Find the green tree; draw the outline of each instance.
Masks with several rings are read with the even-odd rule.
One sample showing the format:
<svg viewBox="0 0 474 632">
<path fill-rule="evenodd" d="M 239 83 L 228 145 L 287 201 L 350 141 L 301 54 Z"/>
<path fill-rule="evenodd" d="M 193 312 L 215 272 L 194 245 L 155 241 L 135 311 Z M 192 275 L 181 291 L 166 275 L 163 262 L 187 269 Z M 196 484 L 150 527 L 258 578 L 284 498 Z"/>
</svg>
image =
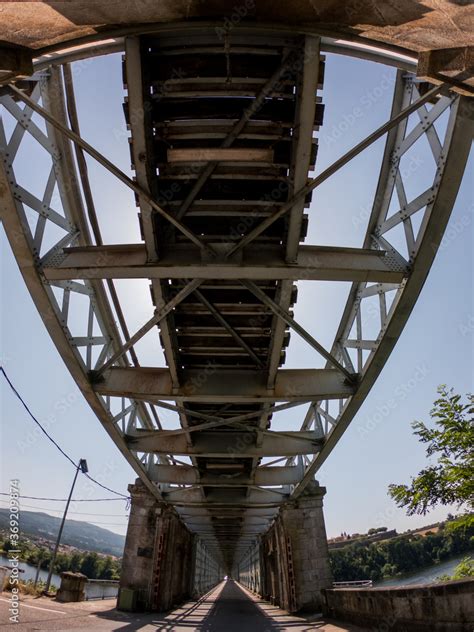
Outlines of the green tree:
<svg viewBox="0 0 474 632">
<path fill-rule="evenodd" d="M 91 579 L 97 578 L 98 573 L 99 561 L 99 557 L 97 553 L 93 552 L 89 552 L 84 555 L 82 561 L 80 571 L 82 573 Z"/>
<path fill-rule="evenodd" d="M 70 561 L 70 570 L 74 572 L 78 572 L 80 570 L 82 561 L 82 555 L 80 552 L 76 551 L 71 554 Z"/>
<path fill-rule="evenodd" d="M 98 574 L 99 579 L 112 579 L 114 576 L 114 564 L 112 559 L 110 556 L 106 556 L 106 557 L 102 559 L 99 568 L 99 576 Z"/>
<path fill-rule="evenodd" d="M 454 394 L 453 388 L 449 390 L 443 385 L 438 388 L 439 397 L 435 402 L 430 415 L 436 426 L 431 428 L 420 421 L 413 422 L 412 426 L 420 441 L 425 444 L 427 457 L 437 457 L 437 463 L 426 467 L 412 480 L 410 485 L 398 484 L 389 484 L 389 494 L 395 501 L 399 507 L 406 507 L 408 515 L 419 514 L 425 515 L 431 508 L 439 504 L 448 504 L 467 505 L 472 509 L 474 505 L 474 479 L 472 475 L 474 468 L 474 395 L 467 394 L 467 403 L 462 403 L 460 395 Z"/>
<path fill-rule="evenodd" d="M 65 571 L 70 570 L 70 554 L 66 553 L 59 552 L 57 555 L 54 567 L 56 573 L 59 574 Z"/>
<path fill-rule="evenodd" d="M 453 575 L 449 575 L 445 574 L 436 578 L 438 582 L 439 581 L 444 581 L 457 580 L 467 578 L 474 578 L 474 560 L 471 556 L 466 557 L 455 567 Z"/>
</svg>

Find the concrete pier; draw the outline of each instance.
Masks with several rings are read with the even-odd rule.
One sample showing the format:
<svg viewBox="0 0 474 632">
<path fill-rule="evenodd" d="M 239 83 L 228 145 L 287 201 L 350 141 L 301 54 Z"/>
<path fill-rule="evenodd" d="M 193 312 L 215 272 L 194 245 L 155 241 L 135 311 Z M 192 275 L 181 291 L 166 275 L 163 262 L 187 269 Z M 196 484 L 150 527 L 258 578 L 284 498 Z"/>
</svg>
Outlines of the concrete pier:
<svg viewBox="0 0 474 632">
<path fill-rule="evenodd" d="M 323 511 L 323 497 L 326 490 L 314 482 L 297 501 L 283 505 L 273 526 L 263 538 L 263 561 L 265 569 L 262 594 L 267 599 L 291 612 L 304 611 L 321 611 L 321 590 L 332 586 L 332 576 L 329 564 L 329 557 Z"/>
<path fill-rule="evenodd" d="M 124 552 L 118 603 L 119 608 L 126 610 L 143 610 L 164 611 L 180 604 L 191 596 L 194 584 L 193 559 L 194 536 L 184 525 L 175 511 L 170 505 L 157 501 L 141 482 L 137 481 L 134 485 L 129 486 L 131 497 L 131 510 Z"/>
</svg>

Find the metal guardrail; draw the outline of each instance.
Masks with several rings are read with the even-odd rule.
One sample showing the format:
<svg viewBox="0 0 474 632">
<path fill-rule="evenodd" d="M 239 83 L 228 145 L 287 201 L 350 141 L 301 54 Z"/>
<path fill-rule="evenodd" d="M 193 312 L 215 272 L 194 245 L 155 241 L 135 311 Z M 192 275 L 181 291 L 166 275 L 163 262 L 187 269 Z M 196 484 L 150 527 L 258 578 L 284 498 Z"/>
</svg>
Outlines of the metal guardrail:
<svg viewBox="0 0 474 632">
<path fill-rule="evenodd" d="M 88 579 L 85 588 L 85 599 L 88 600 L 112 598 L 118 596 L 119 580 L 104 580 Z"/>
<path fill-rule="evenodd" d="M 369 588 L 373 586 L 372 580 L 357 580 L 355 581 L 333 582 L 333 588 Z"/>
</svg>

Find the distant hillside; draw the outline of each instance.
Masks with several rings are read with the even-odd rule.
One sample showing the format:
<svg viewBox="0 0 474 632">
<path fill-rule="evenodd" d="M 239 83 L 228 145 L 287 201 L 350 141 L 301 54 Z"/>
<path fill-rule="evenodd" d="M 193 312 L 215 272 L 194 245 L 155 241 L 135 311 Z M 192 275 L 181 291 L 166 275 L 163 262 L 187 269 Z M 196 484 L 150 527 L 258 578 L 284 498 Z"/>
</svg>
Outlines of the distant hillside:
<svg viewBox="0 0 474 632">
<path fill-rule="evenodd" d="M 66 520 L 61 542 L 79 549 L 93 551 L 122 557 L 125 539 L 124 537 L 108 530 L 89 523 L 72 520 Z M 59 530 L 61 519 L 44 513 L 27 511 L 22 510 L 20 517 L 20 528 L 23 535 L 55 541 Z M 0 530 L 8 531 L 9 515 L 9 509 L 0 508 Z"/>
</svg>

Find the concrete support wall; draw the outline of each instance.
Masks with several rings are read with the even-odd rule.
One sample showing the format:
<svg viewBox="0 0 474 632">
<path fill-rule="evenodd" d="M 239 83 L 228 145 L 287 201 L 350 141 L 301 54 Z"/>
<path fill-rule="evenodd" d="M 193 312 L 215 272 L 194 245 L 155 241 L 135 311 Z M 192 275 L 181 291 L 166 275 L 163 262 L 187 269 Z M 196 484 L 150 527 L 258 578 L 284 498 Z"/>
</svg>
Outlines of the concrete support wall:
<svg viewBox="0 0 474 632">
<path fill-rule="evenodd" d="M 326 490 L 314 483 L 295 501 L 287 504 L 282 507 L 274 524 L 262 540 L 262 574 L 264 578 L 262 592 L 264 598 L 291 612 L 302 610 L 322 611 L 322 589 L 332 587 L 332 576 L 329 564 L 329 558 L 323 511 L 323 497 Z"/>
<path fill-rule="evenodd" d="M 369 589 L 329 589 L 324 591 L 325 600 L 324 611 L 327 616 L 358 624 L 367 629 L 382 630 L 389 632 L 472 632 L 474 621 L 474 579 L 408 587 Z"/>
<path fill-rule="evenodd" d="M 121 603 L 120 593 L 126 589 L 134 590 L 134 609 L 164 611 L 182 602 L 191 596 L 194 576 L 194 536 L 188 530 L 171 507 L 156 500 L 148 491 L 141 482 L 137 481 L 134 485 L 129 485 L 132 501 L 123 559 L 119 596 L 119 608 Z"/>
<path fill-rule="evenodd" d="M 263 587 L 262 575 L 263 563 L 261 552 L 261 545 L 258 541 L 255 546 L 251 547 L 239 562 L 237 566 L 233 570 L 232 577 L 253 592 L 261 595 Z"/>
<path fill-rule="evenodd" d="M 201 539 L 195 538 L 194 555 L 193 595 L 197 599 L 206 593 L 214 587 L 219 582 L 223 580 L 224 576 L 224 571 L 214 559 L 210 555 L 204 542 Z"/>
</svg>

